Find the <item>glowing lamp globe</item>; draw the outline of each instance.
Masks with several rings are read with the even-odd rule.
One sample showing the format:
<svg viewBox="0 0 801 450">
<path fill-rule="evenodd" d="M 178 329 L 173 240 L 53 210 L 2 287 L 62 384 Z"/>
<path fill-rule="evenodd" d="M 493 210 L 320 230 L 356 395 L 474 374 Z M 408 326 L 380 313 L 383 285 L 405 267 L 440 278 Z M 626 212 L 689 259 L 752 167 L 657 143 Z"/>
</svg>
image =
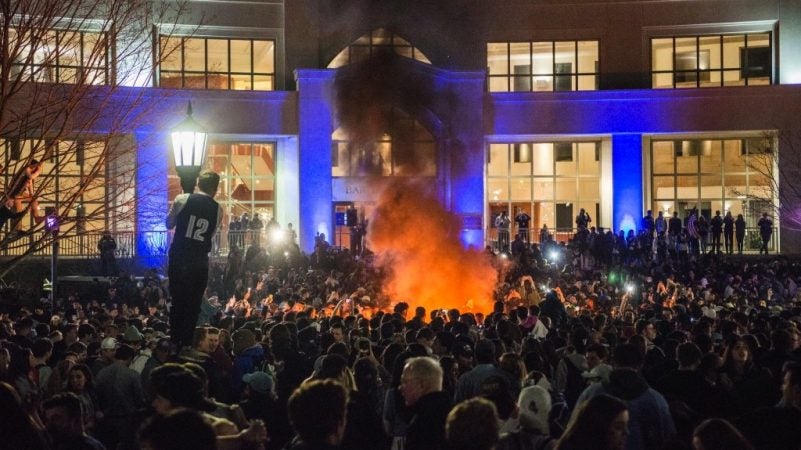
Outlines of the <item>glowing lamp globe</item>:
<svg viewBox="0 0 801 450">
<path fill-rule="evenodd" d="M 193 193 L 197 177 L 206 159 L 207 133 L 203 127 L 192 118 L 192 106 L 190 101 L 187 107 L 187 117 L 171 131 L 172 148 L 175 166 L 181 181 L 181 187 L 185 193 Z"/>
</svg>

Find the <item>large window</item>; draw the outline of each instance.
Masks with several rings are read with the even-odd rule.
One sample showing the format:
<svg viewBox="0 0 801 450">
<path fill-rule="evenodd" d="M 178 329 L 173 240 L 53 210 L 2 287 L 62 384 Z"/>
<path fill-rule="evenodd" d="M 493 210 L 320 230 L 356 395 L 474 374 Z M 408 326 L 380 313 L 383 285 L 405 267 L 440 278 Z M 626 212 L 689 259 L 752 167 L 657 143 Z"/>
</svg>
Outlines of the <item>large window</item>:
<svg viewBox="0 0 801 450">
<path fill-rule="evenodd" d="M 228 225 L 234 216 L 241 217 L 245 212 L 250 220 L 258 215 L 265 227 L 269 219 L 275 216 L 276 184 L 276 171 L 275 144 L 271 142 L 263 143 L 241 142 L 213 142 L 209 144 L 207 167 L 220 175 L 220 184 L 215 199 L 222 205 L 224 213 L 220 245 L 228 248 L 227 235 Z M 173 199 L 181 192 L 180 181 L 173 167 L 169 171 L 169 198 Z M 171 167 L 175 163 L 171 159 Z"/>
<path fill-rule="evenodd" d="M 593 218 L 593 227 L 599 225 L 601 187 L 600 142 L 535 142 L 490 144 L 488 151 L 487 174 L 487 201 L 489 227 L 493 227 L 495 217 L 505 210 L 513 219 L 522 209 L 531 217 L 531 230 L 538 230 L 547 224 L 548 229 L 573 230 L 575 217 L 582 207 Z M 491 229 L 490 238 L 494 235 Z"/>
<path fill-rule="evenodd" d="M 383 176 L 410 176 L 431 177 L 436 175 L 436 144 L 432 136 L 421 124 L 398 109 L 393 109 L 388 114 L 387 129 L 378 141 L 369 143 L 358 143 L 350 141 L 342 129 L 337 129 L 332 136 L 332 177 Z"/>
<path fill-rule="evenodd" d="M 709 218 L 719 211 L 724 215 L 728 210 L 735 216 L 743 213 L 748 226 L 754 226 L 763 212 L 772 212 L 765 206 L 773 203 L 773 152 L 765 150 L 770 148 L 770 140 L 760 137 L 746 139 L 716 139 L 654 140 L 651 144 L 651 188 L 652 210 L 665 212 L 666 217 L 678 212 L 681 218 L 686 217 L 688 210 L 697 206 L 701 214 Z"/>
<path fill-rule="evenodd" d="M 109 47 L 107 33 L 90 31 L 52 30 L 35 30 L 20 33 L 17 29 L 10 27 L 8 45 L 6 51 L 11 62 L 10 69 L 11 79 L 21 78 L 27 81 L 75 84 L 92 84 L 99 85 L 111 83 L 111 75 L 109 69 Z"/>
<path fill-rule="evenodd" d="M 537 42 L 504 42 L 487 44 L 488 87 L 491 92 L 554 91 L 598 90 L 598 41 L 539 41 Z"/>
<path fill-rule="evenodd" d="M 178 88 L 246 90 L 273 90 L 275 77 L 275 43 L 271 40 L 208 38 L 192 38 L 169 36 L 160 36 L 161 62 L 159 66 L 159 85 L 163 87 Z"/>
<path fill-rule="evenodd" d="M 771 33 L 753 33 L 751 34 L 737 34 L 690 36 L 655 38 L 651 40 L 651 55 L 652 87 L 657 88 L 684 88 L 730 86 L 762 85 L 771 84 L 772 74 L 772 56 Z"/>
<path fill-rule="evenodd" d="M 76 231 L 99 232 L 107 229 L 118 231 L 132 229 L 132 217 L 125 215 L 126 208 L 121 204 L 126 197 L 118 183 L 109 183 L 109 176 L 106 163 L 109 149 L 105 142 L 76 140 L 47 141 L 43 140 L 0 140 L 0 148 L 3 154 L 2 162 L 5 168 L 2 176 L 4 189 L 8 188 L 17 174 L 22 172 L 31 157 L 38 159 L 42 162 L 42 171 L 35 181 L 33 188 L 38 197 L 41 212 L 48 207 L 59 206 L 59 211 L 64 214 L 63 204 L 70 202 L 74 208 L 66 213 L 69 217 L 77 219 Z M 21 219 L 20 230 L 34 229 L 35 224 L 30 214 Z"/>
<path fill-rule="evenodd" d="M 338 68 L 353 63 L 365 60 L 370 57 L 383 52 L 390 52 L 428 64 L 430 64 L 429 60 L 422 52 L 411 45 L 408 41 L 397 35 L 385 29 L 381 28 L 373 31 L 361 37 L 337 54 L 328 65 L 327 68 L 332 69 Z"/>
</svg>

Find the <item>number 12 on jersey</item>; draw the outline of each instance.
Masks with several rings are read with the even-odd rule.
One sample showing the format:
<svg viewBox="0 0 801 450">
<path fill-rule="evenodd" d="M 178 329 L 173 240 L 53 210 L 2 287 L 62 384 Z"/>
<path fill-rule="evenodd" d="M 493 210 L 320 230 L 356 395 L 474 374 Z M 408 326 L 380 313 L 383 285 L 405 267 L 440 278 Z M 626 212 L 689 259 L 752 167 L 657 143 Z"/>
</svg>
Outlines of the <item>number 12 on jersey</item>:
<svg viewBox="0 0 801 450">
<path fill-rule="evenodd" d="M 185 237 L 191 239 L 203 242 L 205 241 L 204 235 L 208 230 L 210 225 L 208 220 L 204 218 L 199 218 L 194 215 L 190 215 L 186 230 Z"/>
</svg>

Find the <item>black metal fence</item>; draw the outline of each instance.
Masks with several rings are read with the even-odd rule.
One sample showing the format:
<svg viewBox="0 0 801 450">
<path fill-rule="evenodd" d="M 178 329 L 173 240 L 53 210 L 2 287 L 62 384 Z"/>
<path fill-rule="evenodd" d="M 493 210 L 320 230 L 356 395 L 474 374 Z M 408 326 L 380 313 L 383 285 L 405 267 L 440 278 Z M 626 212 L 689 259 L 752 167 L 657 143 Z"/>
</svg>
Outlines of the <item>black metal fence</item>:
<svg viewBox="0 0 801 450">
<path fill-rule="evenodd" d="M 511 242 L 521 230 L 515 229 L 507 231 L 492 227 L 485 230 L 486 235 L 487 244 L 497 251 L 508 251 L 511 247 Z M 747 227 L 745 233 L 743 244 L 743 253 L 754 254 L 758 254 L 762 244 L 762 239 L 758 227 Z M 568 243 L 572 240 L 578 230 L 574 228 L 557 228 L 555 229 L 548 229 L 547 233 L 552 240 L 561 243 Z M 522 232 L 523 236 L 528 235 L 529 242 L 540 244 L 542 235 L 541 230 L 530 229 L 527 233 L 524 229 Z M 777 236 L 776 230 L 774 231 L 768 243 L 768 249 L 769 253 L 778 253 Z M 712 251 L 712 236 L 710 232 L 707 238 L 707 252 Z M 721 252 L 725 252 L 725 238 L 721 236 Z M 733 251 L 737 254 L 737 243 L 735 238 L 733 245 Z"/>
</svg>

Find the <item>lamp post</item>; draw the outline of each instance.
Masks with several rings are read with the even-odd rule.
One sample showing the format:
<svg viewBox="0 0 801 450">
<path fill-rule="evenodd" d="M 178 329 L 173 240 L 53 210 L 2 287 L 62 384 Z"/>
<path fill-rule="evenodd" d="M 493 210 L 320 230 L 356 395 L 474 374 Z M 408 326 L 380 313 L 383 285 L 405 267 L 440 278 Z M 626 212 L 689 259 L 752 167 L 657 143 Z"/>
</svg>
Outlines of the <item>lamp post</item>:
<svg viewBox="0 0 801 450">
<path fill-rule="evenodd" d="M 199 173 L 206 158 L 207 131 L 193 119 L 191 100 L 187 107 L 187 117 L 171 131 L 171 136 L 173 153 L 176 170 L 180 178 L 181 186 L 184 193 L 191 194 L 194 190 Z"/>
</svg>

